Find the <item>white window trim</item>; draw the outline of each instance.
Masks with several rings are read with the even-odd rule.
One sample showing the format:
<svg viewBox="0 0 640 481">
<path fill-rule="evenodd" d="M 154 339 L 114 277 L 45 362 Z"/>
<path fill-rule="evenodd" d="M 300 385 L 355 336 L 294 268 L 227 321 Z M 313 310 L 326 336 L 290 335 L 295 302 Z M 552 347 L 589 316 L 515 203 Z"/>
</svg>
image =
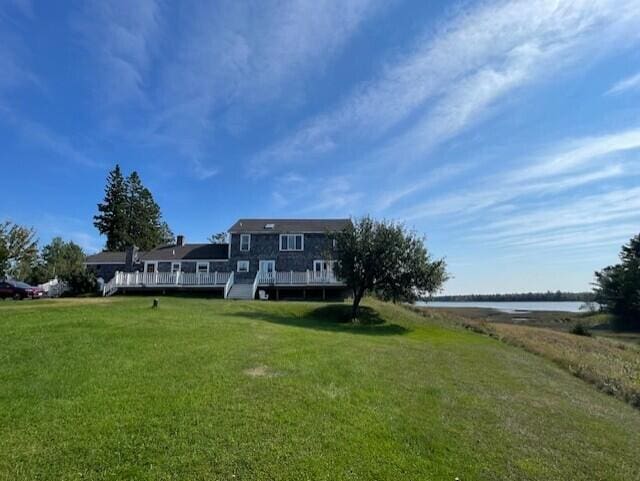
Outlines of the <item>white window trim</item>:
<svg viewBox="0 0 640 481">
<path fill-rule="evenodd" d="M 196 273 L 205 273 L 200 271 L 199 267 L 203 265 L 207 266 L 206 267 L 206 272 L 208 275 L 209 271 L 209 262 L 197 262 L 196 265 Z"/>
<path fill-rule="evenodd" d="M 251 239 L 251 234 L 240 234 L 240 251 L 243 252 L 248 252 L 250 251 Z M 243 241 L 242 243 L 243 237 L 246 238 L 248 238 L 247 247 L 246 249 L 243 249 Z"/>
<path fill-rule="evenodd" d="M 150 265 L 154 265 L 154 273 L 157 273 L 158 271 L 158 261 L 145 261 L 144 264 L 144 273 L 148 273 L 147 266 Z"/>
<path fill-rule="evenodd" d="M 329 270 L 325 271 L 326 272 L 332 272 L 334 271 L 334 267 L 338 261 L 334 260 L 316 259 L 313 262 L 313 270 L 315 273 L 316 269 L 316 265 L 318 264 L 322 264 L 326 263 L 329 267 L 330 266 Z"/>
<path fill-rule="evenodd" d="M 237 269 L 236 269 L 238 273 L 246 273 L 250 272 L 250 262 L 247 260 L 238 260 L 237 263 Z M 241 264 L 244 265 L 246 265 L 246 270 L 241 270 L 240 268 Z"/>
<path fill-rule="evenodd" d="M 304 251 L 304 233 L 289 233 L 287 234 L 280 234 L 279 239 L 279 250 L 281 251 L 296 252 L 300 252 Z M 282 247 L 282 238 L 286 236 L 286 237 L 295 236 L 300 236 L 301 238 L 301 248 L 299 249 L 288 249 L 290 248 L 284 249 Z M 289 242 L 287 239 L 287 247 Z M 295 242 L 294 240 L 294 244 L 295 246 Z"/>
<path fill-rule="evenodd" d="M 171 265 L 171 274 L 176 273 L 181 271 L 181 262 L 172 262 Z M 174 271 L 174 266 L 178 265 L 178 267 L 176 271 Z"/>
</svg>

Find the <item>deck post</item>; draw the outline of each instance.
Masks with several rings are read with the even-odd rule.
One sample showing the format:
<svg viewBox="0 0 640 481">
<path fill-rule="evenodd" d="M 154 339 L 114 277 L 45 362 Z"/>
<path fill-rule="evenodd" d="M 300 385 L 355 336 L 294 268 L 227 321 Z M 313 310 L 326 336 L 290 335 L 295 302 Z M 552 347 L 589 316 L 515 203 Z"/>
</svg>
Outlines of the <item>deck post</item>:
<svg viewBox="0 0 640 481">
<path fill-rule="evenodd" d="M 214 284 L 215 286 L 218 282 L 217 283 L 218 277 L 218 273 L 216 270 L 214 273 Z"/>
<path fill-rule="evenodd" d="M 310 278 L 309 269 L 307 269 L 306 272 L 306 284 L 308 285 L 310 282 Z"/>
</svg>

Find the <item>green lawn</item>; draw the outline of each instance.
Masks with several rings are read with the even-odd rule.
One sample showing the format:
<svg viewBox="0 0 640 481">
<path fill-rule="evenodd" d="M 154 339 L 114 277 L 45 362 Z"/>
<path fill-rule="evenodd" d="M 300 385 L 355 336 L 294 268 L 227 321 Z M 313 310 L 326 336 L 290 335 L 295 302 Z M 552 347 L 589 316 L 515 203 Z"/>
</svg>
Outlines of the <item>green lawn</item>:
<svg viewBox="0 0 640 481">
<path fill-rule="evenodd" d="M 270 303 L 161 298 L 159 310 L 150 309 L 150 298 L 117 298 L 0 303 L 0 480 L 174 479 L 179 480 L 453 480 L 457 475 L 462 480 L 640 480 L 640 412 L 567 373 L 549 361 L 480 334 L 436 324 L 403 308 L 367 301 L 382 323 L 366 327 L 332 323 L 336 308 L 322 303 Z"/>
</svg>

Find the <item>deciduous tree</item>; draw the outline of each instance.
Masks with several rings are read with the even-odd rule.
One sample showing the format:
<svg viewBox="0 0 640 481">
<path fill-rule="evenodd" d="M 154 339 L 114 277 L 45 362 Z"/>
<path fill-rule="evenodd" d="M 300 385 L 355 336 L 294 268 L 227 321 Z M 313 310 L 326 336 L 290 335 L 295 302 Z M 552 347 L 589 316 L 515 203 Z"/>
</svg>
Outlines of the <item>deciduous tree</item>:
<svg viewBox="0 0 640 481">
<path fill-rule="evenodd" d="M 448 278 L 444 260 L 432 260 L 424 244 L 424 239 L 409 231 L 400 224 L 383 221 L 377 221 L 369 217 L 364 217 L 355 221 L 341 232 L 332 234 L 336 244 L 337 256 L 336 274 L 343 280 L 352 291 L 353 297 L 352 318 L 357 319 L 359 305 L 364 295 L 368 292 L 374 293 L 386 300 L 397 301 L 414 301 L 421 295 L 436 292 Z"/>
<path fill-rule="evenodd" d="M 37 241 L 35 237 L 35 231 L 31 228 L 18 225 L 9 221 L 6 221 L 0 224 L 0 277 L 10 276 L 22 280 L 26 278 L 37 259 Z"/>
</svg>

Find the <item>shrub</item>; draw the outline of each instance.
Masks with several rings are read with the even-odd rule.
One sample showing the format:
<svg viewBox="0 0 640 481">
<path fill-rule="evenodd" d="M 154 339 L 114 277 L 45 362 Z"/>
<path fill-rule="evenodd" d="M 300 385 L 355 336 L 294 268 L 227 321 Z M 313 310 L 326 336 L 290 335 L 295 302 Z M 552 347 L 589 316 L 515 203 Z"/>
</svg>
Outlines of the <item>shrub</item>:
<svg viewBox="0 0 640 481">
<path fill-rule="evenodd" d="M 97 281 L 94 272 L 89 270 L 83 269 L 83 270 L 72 273 L 65 277 L 65 281 L 67 282 L 70 289 L 69 293 L 70 295 L 91 294 L 95 294 L 97 291 Z"/>
<path fill-rule="evenodd" d="M 587 328 L 583 323 L 579 322 L 578 322 L 571 328 L 570 332 L 573 334 L 583 336 L 591 336 L 591 334 Z"/>
</svg>

